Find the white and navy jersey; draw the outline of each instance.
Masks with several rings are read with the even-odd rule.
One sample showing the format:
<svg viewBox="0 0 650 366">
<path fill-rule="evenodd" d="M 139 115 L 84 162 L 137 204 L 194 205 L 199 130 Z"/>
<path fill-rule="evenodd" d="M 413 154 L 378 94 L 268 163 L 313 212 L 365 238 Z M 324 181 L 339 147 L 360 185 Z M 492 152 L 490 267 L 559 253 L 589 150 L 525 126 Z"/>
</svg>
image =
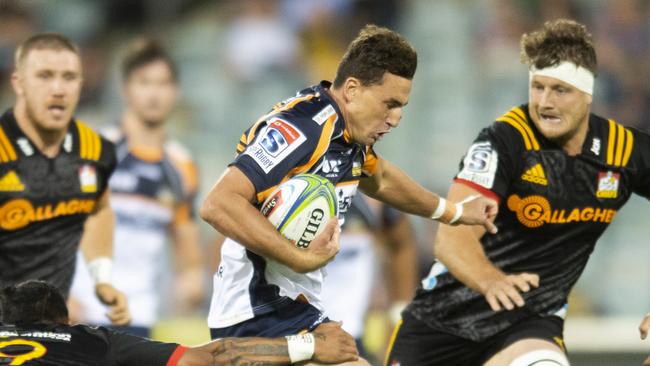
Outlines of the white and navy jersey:
<svg viewBox="0 0 650 366">
<path fill-rule="evenodd" d="M 0 286 L 15 284 L 32 279 L 44 280 L 54 285 L 67 296 L 70 289 L 74 271 L 75 257 L 87 217 L 94 212 L 96 205 L 106 190 L 108 180 L 115 167 L 115 148 L 113 143 L 101 137 L 84 123 L 78 120 L 71 121 L 59 153 L 51 158 L 43 155 L 19 126 L 11 109 L 0 116 Z"/>
<path fill-rule="evenodd" d="M 370 203 L 364 194 L 358 194 L 354 197 L 339 239 L 340 249 L 334 260 L 327 265 L 327 278 L 323 285 L 322 297 L 326 315 L 333 320 L 342 322 L 342 328 L 356 338 L 360 338 L 363 334 L 366 314 L 371 296 L 371 292 L 376 276 L 376 259 L 375 244 L 379 231 L 384 228 L 390 228 L 398 223 L 403 214 L 387 205 L 376 202 Z"/>
<path fill-rule="evenodd" d="M 598 239 L 633 193 L 650 198 L 650 135 L 591 114 L 588 121 L 588 130 L 581 154 L 569 156 L 562 148 L 545 138 L 532 122 L 526 104 L 510 110 L 481 132 L 463 160 L 456 181 L 469 186 L 501 203 L 494 224 L 500 229 L 496 235 L 485 234 L 480 240 L 486 255 L 495 266 L 507 273 L 535 272 L 540 278 L 539 287 L 522 294 L 527 305 L 511 311 L 493 312 L 481 294 L 469 288 L 453 277 L 441 263 L 435 263 L 407 311 L 433 328 L 475 341 L 481 341 L 493 336 L 519 321 L 535 315 L 564 315 L 569 292 L 581 274 Z"/>
<path fill-rule="evenodd" d="M 117 135 L 116 147 L 118 162 L 115 172 L 109 182 L 111 193 L 111 206 L 114 211 L 116 220 L 114 242 L 113 284 L 128 296 L 133 325 L 151 327 L 157 319 L 160 292 L 159 287 L 165 259 L 165 246 L 174 226 L 193 219 L 195 215 L 194 203 L 197 187 L 197 171 L 189 153 L 176 141 L 167 141 L 162 149 L 154 150 L 129 145 L 129 141 L 123 136 Z M 84 306 L 83 321 L 95 324 L 106 324 L 105 309 L 93 294 L 93 288 L 84 263 L 80 255 L 72 293 Z"/>
<path fill-rule="evenodd" d="M 238 154 L 232 164 L 244 173 L 253 184 L 257 193 L 258 208 L 276 186 L 298 173 L 313 173 L 329 179 L 336 187 L 338 197 L 339 211 L 342 215 L 346 212 L 356 191 L 359 179 L 374 173 L 378 159 L 371 147 L 353 143 L 346 132 L 344 119 L 336 103 L 328 94 L 329 81 L 300 91 L 296 96 L 276 105 L 271 112 L 261 118 L 241 136 L 237 149 Z M 297 299 L 307 301 L 322 312 L 320 295 L 324 272 L 320 270 L 305 274 L 298 274 L 278 262 L 256 255 L 232 239 L 226 239 L 222 248 L 221 264 L 214 278 L 214 289 L 208 323 L 211 328 L 223 328 L 271 311 L 287 302 Z"/>
</svg>

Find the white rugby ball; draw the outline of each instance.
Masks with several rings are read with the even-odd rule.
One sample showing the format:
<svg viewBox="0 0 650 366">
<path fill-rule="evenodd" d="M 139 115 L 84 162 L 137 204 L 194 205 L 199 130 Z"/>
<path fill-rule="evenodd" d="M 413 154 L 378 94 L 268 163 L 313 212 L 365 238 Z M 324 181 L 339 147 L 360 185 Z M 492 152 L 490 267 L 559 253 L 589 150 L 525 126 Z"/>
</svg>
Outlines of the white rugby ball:
<svg viewBox="0 0 650 366">
<path fill-rule="evenodd" d="M 278 186 L 262 204 L 261 212 L 276 228 L 281 234 L 300 248 L 307 248 L 314 237 L 321 233 L 329 220 L 333 217 L 338 216 L 338 203 L 335 189 L 331 182 L 325 178 L 312 174 L 298 174 Z"/>
</svg>

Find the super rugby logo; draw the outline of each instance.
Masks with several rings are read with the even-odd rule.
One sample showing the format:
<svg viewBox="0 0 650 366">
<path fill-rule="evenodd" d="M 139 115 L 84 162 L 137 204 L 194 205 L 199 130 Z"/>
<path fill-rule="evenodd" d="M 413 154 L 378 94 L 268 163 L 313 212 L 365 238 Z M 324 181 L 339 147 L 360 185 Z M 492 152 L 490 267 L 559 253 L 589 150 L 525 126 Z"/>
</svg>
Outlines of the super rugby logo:
<svg viewBox="0 0 650 366">
<path fill-rule="evenodd" d="M 559 209 L 552 209 L 548 200 L 544 196 L 534 195 L 522 198 L 515 194 L 510 196 L 507 201 L 508 208 L 515 213 L 518 221 L 528 228 L 538 228 L 545 224 L 563 224 L 575 222 L 592 222 L 611 223 L 617 212 L 616 210 L 590 207 L 580 208 L 575 208 L 571 210 Z"/>
<path fill-rule="evenodd" d="M 260 134 L 256 141 L 247 148 L 244 154 L 252 157 L 263 170 L 266 174 L 275 166 L 305 141 L 306 137 L 292 124 L 286 121 L 276 118 L 268 123 L 260 132 Z"/>
<path fill-rule="evenodd" d="M 34 207 L 31 202 L 25 199 L 14 199 L 0 206 L 0 228 L 8 231 L 20 229 L 28 225 L 33 222 L 42 221 L 62 216 L 77 214 L 88 214 L 93 211 L 96 202 L 93 200 L 84 200 L 74 199 L 67 201 L 62 201 L 54 205 L 50 204 Z"/>
</svg>

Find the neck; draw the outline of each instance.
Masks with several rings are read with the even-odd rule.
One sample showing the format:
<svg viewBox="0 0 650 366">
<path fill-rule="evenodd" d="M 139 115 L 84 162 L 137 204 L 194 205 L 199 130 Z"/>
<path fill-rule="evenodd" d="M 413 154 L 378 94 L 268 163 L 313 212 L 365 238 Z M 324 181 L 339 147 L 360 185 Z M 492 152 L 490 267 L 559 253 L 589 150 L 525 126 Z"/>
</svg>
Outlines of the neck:
<svg viewBox="0 0 650 366">
<path fill-rule="evenodd" d="M 347 110 L 346 111 L 344 100 L 345 100 L 341 89 L 337 89 L 333 87 L 327 90 L 329 94 L 337 105 L 342 115 L 345 122 L 345 129 L 349 136 L 351 131 L 349 130 L 350 126 Z"/>
<path fill-rule="evenodd" d="M 148 124 L 133 113 L 127 110 L 124 115 L 122 121 L 122 126 L 127 137 L 130 145 L 135 146 L 144 146 L 150 148 L 154 148 L 158 149 L 162 147 L 165 139 L 165 132 L 164 123 Z"/>
<path fill-rule="evenodd" d="M 27 112 L 27 107 L 24 100 L 18 100 L 14 108 L 14 116 L 20 129 L 32 142 L 39 151 L 44 155 L 51 158 L 57 156 L 60 150 L 61 144 L 67 132 L 67 128 L 59 130 L 47 130 L 39 128 Z"/>
</svg>

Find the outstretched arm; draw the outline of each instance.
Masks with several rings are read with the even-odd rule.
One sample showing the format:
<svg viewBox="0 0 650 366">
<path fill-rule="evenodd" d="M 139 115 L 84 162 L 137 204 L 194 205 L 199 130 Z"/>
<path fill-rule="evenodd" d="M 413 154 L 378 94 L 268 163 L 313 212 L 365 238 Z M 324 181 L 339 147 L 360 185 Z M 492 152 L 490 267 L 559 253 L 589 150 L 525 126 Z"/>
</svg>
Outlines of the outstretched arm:
<svg viewBox="0 0 650 366">
<path fill-rule="evenodd" d="M 297 362 L 309 360 L 323 364 L 338 364 L 344 362 L 358 360 L 358 355 L 354 339 L 340 327 L 340 323 L 332 322 L 319 325 L 311 335 L 314 341 L 312 356 L 300 359 L 292 359 L 290 352 L 293 347 L 285 337 L 275 338 L 226 338 L 213 341 L 204 345 L 191 348 L 186 351 L 179 361 L 178 366 L 198 366 L 211 365 L 215 366 L 238 365 L 263 365 L 268 366 L 291 365 L 292 361 Z"/>
<path fill-rule="evenodd" d="M 486 232 L 482 226 L 452 226 L 444 225 L 439 228 L 434 249 L 436 258 L 442 262 L 456 278 L 469 287 L 481 293 L 494 311 L 499 311 L 504 307 L 509 310 L 514 309 L 515 305 L 520 307 L 524 305 L 524 301 L 520 293 L 529 291 L 531 287 L 539 286 L 539 275 L 526 273 L 514 274 L 506 274 L 494 265 L 487 257 L 479 240 Z M 470 195 L 479 195 L 479 192 L 461 183 L 453 183 L 449 192 L 449 200 L 461 200 Z"/>
<path fill-rule="evenodd" d="M 496 228 L 491 220 L 496 215 L 498 207 L 494 202 L 481 197 L 461 203 L 462 209 L 451 200 L 445 203 L 446 210 L 440 210 L 439 216 L 437 210 L 443 201 L 440 196 L 427 190 L 412 179 L 400 169 L 386 160 L 379 157 L 375 173 L 371 176 L 361 180 L 360 187 L 364 193 L 404 212 L 425 217 L 432 217 L 435 213 L 436 219 L 444 223 L 474 225 L 480 225 L 486 228 L 490 233 L 496 233 Z M 456 218 L 456 213 L 460 214 Z"/>
<path fill-rule="evenodd" d="M 200 211 L 201 218 L 210 224 L 222 234 L 235 240 L 257 254 L 275 260 L 286 265 L 298 273 L 310 272 L 323 266 L 332 259 L 339 249 L 337 219 L 330 220 L 324 231 L 311 242 L 309 248 L 305 250 L 297 248 L 280 234 L 273 226 L 254 206 L 256 192 L 252 182 L 238 168 L 230 166 L 213 187 L 204 201 Z"/>
</svg>

